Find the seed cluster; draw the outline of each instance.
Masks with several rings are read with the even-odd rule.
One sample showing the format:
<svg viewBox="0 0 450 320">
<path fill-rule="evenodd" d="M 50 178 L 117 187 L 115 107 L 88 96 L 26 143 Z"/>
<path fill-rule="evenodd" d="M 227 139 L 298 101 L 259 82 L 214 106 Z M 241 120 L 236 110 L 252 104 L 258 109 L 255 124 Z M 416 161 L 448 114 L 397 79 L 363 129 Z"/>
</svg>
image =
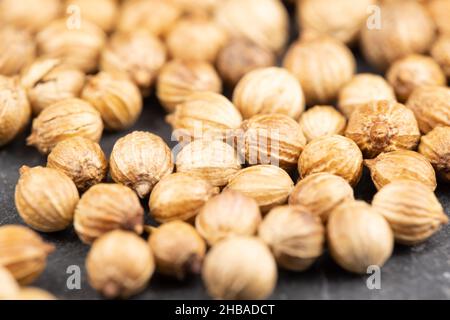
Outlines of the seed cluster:
<svg viewBox="0 0 450 320">
<path fill-rule="evenodd" d="M 65 18 L 63 0 L 28 1 L 0 0 L 0 148 L 15 140 L 32 120 L 31 133 L 26 142 L 48 158 L 46 166 L 22 167 L 14 193 L 17 212 L 28 227 L 12 225 L 0 226 L 0 299 L 56 299 L 49 292 L 27 286 L 42 273 L 55 246 L 43 241 L 35 231 L 51 233 L 73 227 L 81 242 L 91 247 L 85 262 L 89 284 L 106 298 L 127 298 L 144 290 L 155 272 L 181 281 L 193 274 L 200 274 L 207 292 L 216 299 L 261 299 L 269 297 L 277 285 L 278 267 L 296 272 L 310 269 L 327 250 L 337 264 L 349 272 L 365 274 L 370 266 L 382 267 L 391 257 L 395 243 L 415 245 L 426 241 L 448 223 L 448 217 L 434 192 L 439 185 L 450 181 L 450 89 L 447 85 L 450 68 L 449 4 L 443 0 L 426 1 L 398 0 L 380 2 L 382 28 L 368 28 L 368 7 L 379 2 L 375 0 L 297 0 L 300 37 L 288 47 L 289 15 L 281 0 L 64 0 L 65 5 L 82 10 L 82 22 Z M 154 93 L 167 114 L 165 118 L 178 142 L 173 152 L 162 138 L 148 131 L 127 131 L 115 143 L 108 159 L 100 146 L 103 131 L 122 131 L 132 128 L 142 113 L 144 98 Z M 376 193 L 371 204 L 358 200 L 354 191 L 362 176 L 365 165 L 369 170 Z M 351 49 L 359 42 L 366 61 L 386 75 L 356 73 L 356 61 Z M 149 209 L 152 225 L 145 225 L 145 208 Z"/>
</svg>

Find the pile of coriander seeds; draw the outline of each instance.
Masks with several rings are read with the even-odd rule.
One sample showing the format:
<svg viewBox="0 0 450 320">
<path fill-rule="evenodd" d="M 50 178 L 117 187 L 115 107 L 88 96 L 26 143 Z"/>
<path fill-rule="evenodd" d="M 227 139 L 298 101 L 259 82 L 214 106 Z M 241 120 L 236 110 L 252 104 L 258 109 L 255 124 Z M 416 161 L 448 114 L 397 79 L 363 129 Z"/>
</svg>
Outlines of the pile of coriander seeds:
<svg viewBox="0 0 450 320">
<path fill-rule="evenodd" d="M 344 272 L 365 274 L 370 266 L 382 267 L 393 254 L 394 243 L 413 246 L 425 242 L 449 222 L 448 216 L 434 193 L 438 184 L 450 183 L 450 1 L 446 0 L 106 0 L 0 0 L 0 149 L 19 137 L 22 131 L 32 130 L 25 143 L 47 157 L 46 166 L 22 167 L 15 191 L 15 207 L 25 225 L 0 225 L 0 299 L 55 299 L 54 295 L 31 285 L 46 269 L 47 257 L 57 249 L 38 233 L 53 233 L 73 227 L 81 242 L 91 247 L 85 262 L 89 284 L 106 298 L 129 298 L 151 287 L 151 277 L 156 273 L 183 281 L 194 274 L 200 274 L 206 291 L 215 299 L 267 299 L 276 287 L 279 268 L 299 273 L 311 267 L 327 251 Z M 145 99 L 155 95 L 167 113 L 166 119 L 179 143 L 171 150 L 166 141 L 149 130 L 132 132 L 117 139 L 111 154 L 106 156 L 99 144 L 104 132 L 130 131 L 142 113 Z M 370 203 L 355 199 L 354 191 L 366 166 L 378 191 Z M 358 48 L 377 74 L 356 74 L 354 51 Z M 289 44 L 289 26 L 294 23 L 300 37 Z M 147 208 L 156 225 L 145 225 L 144 217 Z"/>
</svg>

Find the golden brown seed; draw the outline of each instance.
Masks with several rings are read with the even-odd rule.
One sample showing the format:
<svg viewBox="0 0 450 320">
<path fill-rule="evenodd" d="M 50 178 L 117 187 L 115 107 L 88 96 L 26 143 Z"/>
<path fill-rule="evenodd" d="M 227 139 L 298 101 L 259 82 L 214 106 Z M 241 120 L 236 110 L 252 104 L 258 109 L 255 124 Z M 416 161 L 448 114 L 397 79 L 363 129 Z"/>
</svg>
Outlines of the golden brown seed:
<svg viewBox="0 0 450 320">
<path fill-rule="evenodd" d="M 82 137 L 73 137 L 59 142 L 49 155 L 47 161 L 47 167 L 59 170 L 72 179 L 78 189 L 82 192 L 88 189 L 92 186 L 101 182 L 106 178 L 108 165 L 107 161 L 101 148 L 97 143 Z"/>
<path fill-rule="evenodd" d="M 277 276 L 277 270 L 275 261 L 269 249 L 262 241 L 255 237 L 239 237 L 231 237 L 220 242 L 211 249 L 207 255 L 204 264 L 202 272 L 202 277 L 209 294 L 214 298 L 221 299 L 245 300 L 256 299 L 266 299 L 272 292 L 276 284 Z"/>
<path fill-rule="evenodd" d="M 325 104 L 330 103 L 337 98 L 339 91 L 352 77 L 355 71 L 355 60 L 350 50 L 343 44 L 331 38 L 321 37 L 306 37 L 292 44 L 285 57 L 282 65 L 295 75 L 300 82 L 308 105 Z"/>
<path fill-rule="evenodd" d="M 217 68 L 222 78 L 230 86 L 234 87 L 243 76 L 256 69 L 274 66 L 276 62 L 276 56 L 269 50 L 259 46 L 256 44 L 248 40 L 239 38 L 233 38 L 221 50 L 217 58 Z"/>
<path fill-rule="evenodd" d="M 269 114 L 278 113 L 287 115 L 297 120 L 305 107 L 305 101 L 301 85 L 295 77 L 289 72 L 282 68 L 273 67 L 263 68 L 252 71 L 247 74 L 240 80 L 235 89 L 233 95 L 233 103 L 239 110 L 245 120 L 253 116 L 261 114 Z"/>
<path fill-rule="evenodd" d="M 372 158 L 383 152 L 388 152 L 403 149 L 415 149 L 419 143 L 420 137 L 420 133 L 417 122 L 412 112 L 402 104 L 388 101 L 373 101 L 359 107 L 352 114 L 349 120 L 345 135 L 357 144 L 366 158 Z"/>
<path fill-rule="evenodd" d="M 386 100 L 395 102 L 396 98 L 393 89 L 383 77 L 377 75 L 365 73 L 367 74 L 358 74 L 353 77 L 351 81 L 346 84 L 341 90 L 339 94 L 338 104 L 338 108 L 348 119 L 355 109 L 372 101 Z"/>
<path fill-rule="evenodd" d="M 129 188 L 125 186 L 117 184 L 98 184 L 89 189 L 81 198 L 76 207 L 74 218 L 74 224 L 75 230 L 82 241 L 87 244 L 91 244 L 98 238 L 110 231 L 117 229 L 128 230 L 133 231 L 140 235 L 143 231 L 143 221 L 144 211 L 136 194 Z"/>
<path fill-rule="evenodd" d="M 412 94 L 405 105 L 413 111 L 418 123 L 421 132 L 427 133 L 437 126 L 450 126 L 450 88 L 446 87 L 432 86 L 418 87 Z"/>
<path fill-rule="evenodd" d="M 155 36 L 146 30 L 138 29 L 128 32 L 119 32 L 114 34 L 103 51 L 101 57 L 100 66 L 101 70 L 113 73 L 119 72 L 126 73 L 139 88 L 144 95 L 148 95 L 154 83 L 161 68 L 167 60 L 166 51 L 163 43 Z"/>
<path fill-rule="evenodd" d="M 199 274 L 201 269 L 206 250 L 206 245 L 204 241 L 197 232 L 194 227 L 187 223 L 179 221 L 173 221 L 162 225 L 152 231 L 148 241 L 155 258 L 157 271 L 166 275 L 175 277 L 182 280 L 189 274 Z"/>
<path fill-rule="evenodd" d="M 448 223 L 448 218 L 438 200 L 432 191 L 425 185 L 419 182 L 408 180 L 397 180 L 383 187 L 375 196 L 373 200 L 373 207 L 386 218 L 394 232 L 396 241 L 403 244 L 412 245 L 423 242 L 437 232 L 444 225 Z"/>
<path fill-rule="evenodd" d="M 434 44 L 431 50 L 431 54 L 434 59 L 440 66 L 448 78 L 450 78 L 450 33 L 448 36 L 444 35 L 439 38 L 438 39 Z"/>
<path fill-rule="evenodd" d="M 25 66 L 32 62 L 36 54 L 35 44 L 31 36 L 28 32 L 9 26 L 2 26 L 0 33 L 0 75 L 11 76 L 18 74 Z M 0 25 L 1 23 L 1 17 L 0 19 Z"/>
<path fill-rule="evenodd" d="M 288 29 L 289 19 L 287 11 L 279 1 L 273 0 L 231 0 L 227 1 L 220 1 L 215 12 L 216 19 L 220 25 L 222 25 L 232 37 L 247 39 L 266 49 L 276 52 L 280 52 L 284 47 L 288 39 Z"/>
<path fill-rule="evenodd" d="M 283 268 L 294 271 L 303 271 L 309 268 L 322 253 L 325 240 L 325 230 L 319 217 L 312 215 L 306 207 L 298 206 L 281 206 L 271 210 L 264 219 L 259 228 L 258 235 L 268 244 L 272 251 L 278 264 Z"/>
<path fill-rule="evenodd" d="M 45 269 L 47 261 L 47 256 L 54 251 L 54 246 L 44 242 L 38 234 L 25 227 L 17 225 L 5 225 L 0 227 L 0 265 L 7 269 L 12 275 L 21 285 L 25 285 L 34 281 Z M 2 281 L 2 287 L 4 286 Z"/>
<path fill-rule="evenodd" d="M 148 195 L 159 180 L 173 172 L 173 161 L 171 151 L 167 145 L 160 137 L 148 132 L 135 131 L 119 139 L 115 144 L 112 151 L 110 161 L 110 169 L 112 178 L 115 182 L 123 184 L 136 191 L 139 197 L 143 198 Z"/>
<path fill-rule="evenodd" d="M 395 90 L 397 97 L 400 102 L 405 102 L 416 87 L 427 85 L 446 86 L 446 79 L 445 75 L 438 64 L 431 57 L 415 54 L 411 54 L 394 62 L 389 69 L 386 76 L 389 82 Z"/>
<path fill-rule="evenodd" d="M 67 19 L 63 18 L 52 22 L 39 32 L 36 38 L 39 52 L 49 58 L 60 58 L 62 62 L 78 68 L 85 72 L 91 72 L 96 70 L 98 63 L 101 51 L 105 45 L 106 37 L 103 31 L 96 25 L 84 19 L 80 26 L 67 27 Z"/>
<path fill-rule="evenodd" d="M 53 104 L 42 111 L 37 118 L 33 120 L 32 130 L 31 134 L 27 139 L 27 144 L 35 147 L 43 154 L 48 154 L 59 142 L 69 138 L 77 136 L 86 138 L 96 142 L 100 140 L 103 129 L 103 125 L 100 114 L 88 103 L 80 99 L 67 99 Z"/>
<path fill-rule="evenodd" d="M 299 157 L 306 144 L 306 140 L 298 123 L 287 115 L 279 114 L 263 114 L 261 115 L 256 115 L 242 123 L 241 129 L 243 130 L 243 144 L 241 147 L 241 152 L 245 157 L 247 163 L 251 165 L 260 164 L 270 164 L 275 165 L 287 170 L 294 168 L 297 165 Z"/>
<path fill-rule="evenodd" d="M 450 2 L 447 0 L 430 0 L 425 2 L 426 7 L 434 21 L 437 26 L 438 31 L 442 34 L 450 34 L 450 22 L 448 16 L 449 11 L 450 13 Z"/>
<path fill-rule="evenodd" d="M 324 172 L 336 175 L 342 177 L 353 187 L 358 183 L 362 175 L 363 163 L 363 156 L 357 145 L 351 140 L 345 137 L 338 135 L 331 135 L 317 138 L 306 145 L 299 159 L 298 167 L 301 177 L 305 178 L 312 174 Z"/>
<path fill-rule="evenodd" d="M 31 287 L 24 287 L 26 288 L 22 288 L 11 298 L 14 300 L 56 300 L 56 297 L 50 293 L 42 289 Z"/>
<path fill-rule="evenodd" d="M 240 192 L 244 195 L 256 200 L 260 208 L 262 213 L 266 213 L 275 206 L 285 204 L 294 186 L 294 184 L 287 172 L 277 166 L 269 165 L 258 165 L 243 169 L 236 173 L 229 181 L 226 190 L 232 190 Z"/>
<path fill-rule="evenodd" d="M 369 15 L 369 8 L 377 2 L 374 0 L 302 0 L 297 7 L 300 27 L 303 32 L 314 32 L 331 36 L 345 43 L 352 43 L 359 35 L 360 30 L 366 22 L 366 20 Z"/>
<path fill-rule="evenodd" d="M 79 199 L 79 195 L 76 187 L 72 180 L 62 172 L 51 168 L 39 167 L 30 168 L 23 165 L 20 170 L 20 178 L 15 189 L 15 204 L 20 216 L 32 228 L 42 232 L 54 232 L 66 229 L 72 222 L 75 208 Z"/>
<path fill-rule="evenodd" d="M 2 266 L 0 266 L 0 284 L 1 282 L 0 291 L 0 300 L 6 300 L 10 299 L 19 292 L 20 288 L 18 284 L 13 276 L 9 271 L 9 270 Z"/>
<path fill-rule="evenodd" d="M 132 126 L 137 120 L 141 113 L 143 104 L 141 95 L 138 87 L 124 75 L 120 74 L 113 74 L 101 72 L 96 75 L 88 79 L 87 83 L 82 92 L 82 98 L 91 103 L 101 114 L 106 129 L 113 130 L 123 130 Z"/>
<path fill-rule="evenodd" d="M 157 36 L 164 36 L 167 32 L 178 19 L 182 13 L 179 8 L 171 3 L 171 1 L 159 0 L 137 0 L 133 1 L 128 1 L 124 2 L 120 10 L 120 14 L 117 27 L 118 30 L 127 32 L 136 30 L 141 28 L 146 30 Z"/>
<path fill-rule="evenodd" d="M 164 108 L 169 112 L 173 112 L 178 104 L 185 102 L 190 95 L 197 92 L 208 91 L 218 93 L 222 92 L 222 82 L 214 68 L 211 64 L 201 61 L 192 61 L 172 60 L 162 68 L 157 81 L 157 95 Z"/>
<path fill-rule="evenodd" d="M 308 141 L 310 141 L 316 138 L 328 135 L 337 134 L 343 134 L 346 126 L 346 120 L 344 116 L 340 113 L 332 106 L 316 106 L 303 113 L 300 119 L 299 123 L 303 133 Z"/>
<path fill-rule="evenodd" d="M 71 66 L 62 64 L 60 59 L 45 58 L 41 58 L 35 61 L 22 72 L 21 79 L 21 83 L 27 91 L 28 98 L 32 107 L 34 115 L 38 115 L 44 108 L 62 100 L 79 97 L 85 81 L 85 74 L 80 70 Z"/>
<path fill-rule="evenodd" d="M 419 146 L 419 152 L 427 158 L 431 163 L 435 169 L 437 173 L 442 179 L 443 181 L 450 182 L 450 127 L 446 126 L 447 127 L 437 127 L 421 138 L 421 142 Z"/>
<path fill-rule="evenodd" d="M 234 149 L 229 145 L 221 141 L 216 140 L 212 141 L 206 140 L 195 140 L 183 148 L 177 156 L 176 161 L 176 168 L 177 172 L 189 173 L 189 174 L 198 176 L 210 182 L 213 186 L 220 187 L 225 186 L 230 178 L 241 169 L 241 162 Z"/>
<path fill-rule="evenodd" d="M 21 132 L 22 132 L 30 120 L 31 114 L 31 108 L 27 99 L 26 92 L 20 85 L 18 79 L 0 76 L 0 148 L 11 141 Z"/>
<path fill-rule="evenodd" d="M 211 92 L 200 92 L 194 93 L 187 97 L 184 102 L 176 106 L 175 112 L 168 116 L 166 120 L 176 132 L 172 133 L 181 141 L 187 138 L 189 142 L 192 139 L 205 139 L 209 138 L 218 139 L 225 139 L 233 133 L 233 129 L 237 129 L 241 125 L 242 119 L 241 115 L 235 106 L 225 97 L 217 93 Z"/>
<path fill-rule="evenodd" d="M 435 190 L 437 185 L 435 172 L 429 161 L 423 156 L 417 152 L 405 150 L 401 150 L 392 152 L 380 154 L 377 158 L 365 161 L 366 166 L 370 169 L 373 182 L 378 189 L 379 189 L 395 180 L 401 180 L 405 179 L 418 181 L 428 186 L 431 190 Z"/>
<path fill-rule="evenodd" d="M 200 234 L 211 246 L 228 237 L 235 236 L 251 236 L 255 234 L 262 219 L 258 203 L 253 199 L 243 195 L 239 192 L 231 190 L 227 190 L 211 199 L 202 207 L 196 219 L 195 224 L 197 230 Z"/>
<path fill-rule="evenodd" d="M 172 58 L 185 60 L 198 61 L 206 61 L 211 63 L 215 62 L 219 51 L 225 44 L 227 40 L 227 34 L 224 29 L 213 20 L 208 19 L 201 17 L 191 17 L 179 20 L 173 27 L 168 34 L 166 40 L 168 51 Z"/>
<path fill-rule="evenodd" d="M 68 0 L 67 3 L 68 9 L 73 8 L 81 13 L 83 21 L 86 20 L 91 22 L 95 24 L 102 29 L 106 33 L 113 31 L 115 27 L 117 20 L 119 8 L 117 0 L 98 0 L 94 1 L 88 0 Z"/>
<path fill-rule="evenodd" d="M 209 15 L 213 13 L 220 0 L 170 0 L 168 1 L 174 4 L 183 11 L 186 15 Z"/>
<path fill-rule="evenodd" d="M 0 3 L 0 24 L 9 24 L 21 29 L 27 30 L 33 33 L 38 31 L 47 25 L 61 14 L 63 10 L 61 0 L 44 0 L 40 1 L 30 0 L 23 0 L 19 1 L 15 0 L 2 0 Z"/>
<path fill-rule="evenodd" d="M 159 222 L 163 223 L 178 220 L 192 221 L 206 202 L 213 196 L 219 193 L 219 188 L 213 186 L 207 181 L 199 177 L 185 173 L 178 172 L 170 175 L 162 179 L 155 187 L 151 194 L 149 202 L 150 211 L 153 218 Z"/>
<path fill-rule="evenodd" d="M 347 201 L 354 200 L 354 193 L 352 188 L 347 181 L 340 177 L 329 173 L 316 173 L 318 174 L 313 174 L 301 180 L 297 183 L 289 197 L 289 205 L 299 205 L 306 208 L 311 213 L 321 218 L 324 223 L 326 223 L 331 212 L 339 205 Z"/>
<path fill-rule="evenodd" d="M 126 298 L 141 292 L 147 285 L 155 269 L 155 263 L 151 252 L 146 242 L 134 233 L 120 230 L 116 230 L 108 233 L 95 241 L 86 259 L 86 267 L 88 275 L 88 279 L 91 286 L 107 298 L 111 299 L 116 298 Z"/>
<path fill-rule="evenodd" d="M 328 243 L 331 254 L 333 258 L 340 266 L 348 271 L 362 274 L 366 274 L 370 266 L 374 266 L 382 267 L 392 254 L 394 243 L 394 238 L 393 233 L 388 223 L 378 211 L 366 203 L 361 201 L 348 201 L 336 208 L 331 214 L 327 225 Z"/>
<path fill-rule="evenodd" d="M 386 70 L 392 62 L 411 53 L 423 53 L 428 51 L 434 40 L 435 36 L 435 25 L 423 6 L 416 1 L 408 0 L 402 0 L 400 1 L 390 1 L 382 3 L 379 9 L 382 13 L 379 18 L 381 19 L 377 25 L 377 21 L 372 21 L 372 27 L 366 26 L 361 29 L 361 46 L 364 55 L 369 62 L 380 70 Z"/>
</svg>

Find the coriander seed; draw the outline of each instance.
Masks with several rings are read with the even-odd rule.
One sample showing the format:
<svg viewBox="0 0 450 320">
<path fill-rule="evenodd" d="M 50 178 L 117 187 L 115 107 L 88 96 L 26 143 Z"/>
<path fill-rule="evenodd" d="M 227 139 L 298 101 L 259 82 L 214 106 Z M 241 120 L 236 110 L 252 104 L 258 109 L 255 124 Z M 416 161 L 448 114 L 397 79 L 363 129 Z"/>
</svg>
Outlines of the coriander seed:
<svg viewBox="0 0 450 320">
<path fill-rule="evenodd" d="M 0 75 L 13 76 L 17 74 L 26 66 L 34 60 L 36 53 L 36 48 L 34 41 L 29 33 L 23 30 L 15 28 L 11 26 L 2 26 L 0 33 Z"/>
<path fill-rule="evenodd" d="M 418 151 L 429 160 L 442 180 L 446 182 L 450 182 L 450 126 L 443 126 L 441 127 L 436 127 L 426 135 L 422 136 L 421 140 Z"/>
<path fill-rule="evenodd" d="M 433 58 L 440 66 L 446 75 L 449 80 L 450 78 L 450 35 L 442 35 L 434 44 L 431 50 L 431 54 Z"/>
<path fill-rule="evenodd" d="M 345 117 L 338 111 L 334 107 L 330 106 L 315 106 L 302 114 L 299 122 L 301 130 L 308 141 L 324 136 L 336 134 L 342 135 L 345 130 L 347 122 Z"/>
<path fill-rule="evenodd" d="M 93 1 L 89 0 L 67 0 L 67 6 L 76 6 L 82 15 L 82 19 L 93 23 L 99 27 L 105 32 L 108 33 L 114 30 L 119 10 L 119 5 L 117 0 L 97 0 Z"/>
<path fill-rule="evenodd" d="M 0 287 L 0 300 L 6 300 L 10 298 L 18 293 L 20 289 L 19 285 L 13 276 L 9 271 L 9 270 L 2 266 L 0 266 L 0 283 L 2 284 Z"/>
</svg>

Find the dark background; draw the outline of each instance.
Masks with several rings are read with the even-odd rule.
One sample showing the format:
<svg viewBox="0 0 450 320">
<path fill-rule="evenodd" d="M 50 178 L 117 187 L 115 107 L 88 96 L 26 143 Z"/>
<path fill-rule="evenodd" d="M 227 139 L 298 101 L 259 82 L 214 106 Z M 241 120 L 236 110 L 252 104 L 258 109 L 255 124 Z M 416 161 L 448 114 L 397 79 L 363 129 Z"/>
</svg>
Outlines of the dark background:
<svg viewBox="0 0 450 320">
<path fill-rule="evenodd" d="M 369 290 L 366 285 L 367 276 L 361 276 L 350 274 L 342 270 L 333 262 L 328 253 L 324 254 L 310 270 L 302 273 L 287 272 L 280 270 L 278 284 L 271 298 L 276 299 L 450 299 L 450 226 L 447 226 L 436 235 L 423 244 L 412 247 L 396 246 L 394 254 L 382 269 L 381 290 Z M 51 234 L 41 234 L 45 239 L 56 246 L 56 250 L 49 258 L 46 270 L 33 286 L 41 287 L 51 292 L 61 299 L 97 299 L 101 298 L 88 284 L 84 264 L 89 247 L 79 241 L 73 227 L 65 231 Z M 45 165 L 46 159 L 34 149 L 25 145 L 26 132 L 17 138 L 12 144 L 0 149 L 0 225 L 11 224 L 23 224 L 15 209 L 14 200 L 14 188 L 19 177 L 18 170 L 23 165 L 33 166 Z M 155 274 L 146 290 L 133 299 L 208 299 L 199 277 L 194 277 L 182 282 Z M 108 157 L 116 140 L 134 130 L 146 130 L 161 136 L 171 147 L 175 144 L 171 139 L 171 128 L 164 122 L 165 113 L 154 97 L 146 100 L 144 111 L 136 125 L 129 130 L 118 133 L 105 132 L 101 142 L 103 149 Z M 370 202 L 376 191 L 366 169 L 362 179 L 355 191 L 356 197 Z M 78 265 L 82 271 L 82 290 L 67 290 L 66 282 L 69 275 L 65 272 L 70 265 Z M 450 186 L 440 183 L 437 190 L 437 195 L 447 213 L 450 213 Z M 358 72 L 374 72 L 361 58 L 359 52 L 355 51 L 358 61 Z M 153 223 L 147 213 L 146 218 L 148 223 Z M 292 39 L 297 36 L 293 26 Z M 142 203 L 148 212 L 147 202 Z"/>
</svg>

